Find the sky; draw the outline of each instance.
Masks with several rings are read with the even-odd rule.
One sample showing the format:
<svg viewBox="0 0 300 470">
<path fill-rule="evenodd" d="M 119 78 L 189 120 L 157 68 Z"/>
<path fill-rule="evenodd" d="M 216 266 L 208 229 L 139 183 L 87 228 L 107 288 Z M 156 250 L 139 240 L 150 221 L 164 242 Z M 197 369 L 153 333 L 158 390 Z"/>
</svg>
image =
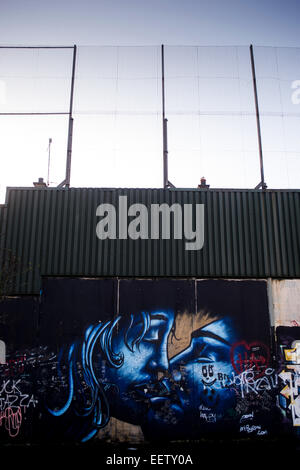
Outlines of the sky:
<svg viewBox="0 0 300 470">
<path fill-rule="evenodd" d="M 56 44 L 101 45 L 154 45 L 158 44 L 181 45 L 246 45 L 251 44 L 277 46 L 299 46 L 299 26 L 298 22 L 300 6 L 298 0 L 210 0 L 206 1 L 196 0 L 74 0 L 54 0 L 50 2 L 43 0 L 1 0 L 0 37 L 2 45 L 9 44 L 52 45 Z"/>
<path fill-rule="evenodd" d="M 260 180 L 252 85 L 249 64 L 249 44 L 255 45 L 259 95 L 262 114 L 262 132 L 265 163 L 265 176 L 268 187 L 299 187 L 300 147 L 297 140 L 300 111 L 297 92 L 300 76 L 299 0 L 88 0 L 82 1 L 0 0 L 0 46 L 78 46 L 74 110 L 74 125 L 71 182 L 72 186 L 129 187 L 161 187 L 163 182 L 160 71 L 160 45 L 165 44 L 166 70 L 166 108 L 168 121 L 169 179 L 176 187 L 196 187 L 203 175 L 213 187 L 254 187 Z M 0 203 L 4 202 L 6 186 L 29 186 L 41 176 L 53 187 L 64 179 L 66 158 L 67 116 L 32 117 L 0 115 Z M 38 51 L 0 49 L 0 112 L 68 110 L 72 50 Z"/>
</svg>

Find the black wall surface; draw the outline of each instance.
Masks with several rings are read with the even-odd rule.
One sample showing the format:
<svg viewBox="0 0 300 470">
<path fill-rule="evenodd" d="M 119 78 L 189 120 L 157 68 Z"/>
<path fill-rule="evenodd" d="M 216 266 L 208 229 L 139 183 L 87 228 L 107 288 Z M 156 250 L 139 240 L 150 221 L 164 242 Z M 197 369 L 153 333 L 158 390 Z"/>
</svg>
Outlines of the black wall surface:
<svg viewBox="0 0 300 470">
<path fill-rule="evenodd" d="M 299 328 L 278 328 L 274 337 L 270 324 L 266 280 L 179 279 L 48 278 L 44 279 L 40 296 L 7 298 L 0 301 L 0 339 L 6 350 L 5 361 L 1 364 L 0 411 L 0 426 L 1 440 L 13 443 L 41 440 L 78 441 L 94 439 L 99 431 L 103 439 L 109 433 L 111 419 L 127 423 L 127 427 L 117 427 L 119 436 L 130 442 L 139 427 L 139 440 L 192 440 L 208 435 L 234 436 L 261 439 L 283 432 L 293 435 L 297 431 L 298 415 L 296 386 L 299 336 Z M 286 386 L 289 392 L 281 393 Z"/>
</svg>

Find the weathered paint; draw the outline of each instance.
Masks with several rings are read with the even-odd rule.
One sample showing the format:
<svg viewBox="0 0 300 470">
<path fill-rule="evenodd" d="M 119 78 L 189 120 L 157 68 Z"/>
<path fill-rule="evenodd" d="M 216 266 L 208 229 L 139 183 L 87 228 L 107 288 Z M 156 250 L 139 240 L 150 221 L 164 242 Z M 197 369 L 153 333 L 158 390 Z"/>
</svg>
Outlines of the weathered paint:
<svg viewBox="0 0 300 470">
<path fill-rule="evenodd" d="M 275 328 L 279 326 L 300 326 L 300 279 L 282 280 L 272 279 L 269 281 L 270 297 L 270 311 L 272 312 L 273 322 Z"/>
</svg>

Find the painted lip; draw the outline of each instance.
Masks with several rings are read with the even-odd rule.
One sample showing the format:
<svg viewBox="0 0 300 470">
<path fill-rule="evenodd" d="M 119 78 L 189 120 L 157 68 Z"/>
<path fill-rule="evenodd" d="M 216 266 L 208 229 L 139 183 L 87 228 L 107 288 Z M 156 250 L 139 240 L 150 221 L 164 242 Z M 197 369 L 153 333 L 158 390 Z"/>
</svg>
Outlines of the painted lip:
<svg viewBox="0 0 300 470">
<path fill-rule="evenodd" d="M 216 381 L 216 378 L 211 381 L 208 381 L 208 382 L 202 379 L 202 381 L 205 386 L 209 386 L 213 385 Z"/>
<path fill-rule="evenodd" d="M 130 393 L 134 398 L 139 399 L 149 400 L 155 397 L 166 397 L 168 393 L 168 390 L 162 381 L 159 382 L 149 382 L 136 385 L 135 385 L 131 388 Z"/>
</svg>

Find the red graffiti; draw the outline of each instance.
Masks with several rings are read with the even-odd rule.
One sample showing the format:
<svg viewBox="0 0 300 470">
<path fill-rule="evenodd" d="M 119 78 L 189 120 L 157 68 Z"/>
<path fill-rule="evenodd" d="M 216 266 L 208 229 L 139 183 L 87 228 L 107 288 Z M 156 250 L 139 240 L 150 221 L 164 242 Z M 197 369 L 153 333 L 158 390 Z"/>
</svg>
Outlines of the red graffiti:
<svg viewBox="0 0 300 470">
<path fill-rule="evenodd" d="M 270 354 L 269 349 L 266 345 L 260 342 L 253 342 L 248 344 L 244 340 L 233 345 L 231 349 L 231 361 L 234 368 L 237 373 L 240 374 L 248 370 L 252 370 L 255 374 L 256 378 L 260 377 L 264 374 L 265 370 L 268 366 L 270 358 Z"/>
<path fill-rule="evenodd" d="M 22 414 L 20 406 L 16 407 L 16 411 L 14 411 L 12 407 L 8 407 L 4 410 L 0 412 L 0 426 L 3 426 L 2 425 L 3 420 L 5 424 L 5 428 L 8 432 L 10 437 L 15 437 L 18 435 L 22 421 Z"/>
<path fill-rule="evenodd" d="M 25 368 L 26 356 L 27 355 L 23 355 L 14 359 L 9 359 L 5 364 L 4 376 L 8 376 L 13 377 L 23 373 Z"/>
</svg>

